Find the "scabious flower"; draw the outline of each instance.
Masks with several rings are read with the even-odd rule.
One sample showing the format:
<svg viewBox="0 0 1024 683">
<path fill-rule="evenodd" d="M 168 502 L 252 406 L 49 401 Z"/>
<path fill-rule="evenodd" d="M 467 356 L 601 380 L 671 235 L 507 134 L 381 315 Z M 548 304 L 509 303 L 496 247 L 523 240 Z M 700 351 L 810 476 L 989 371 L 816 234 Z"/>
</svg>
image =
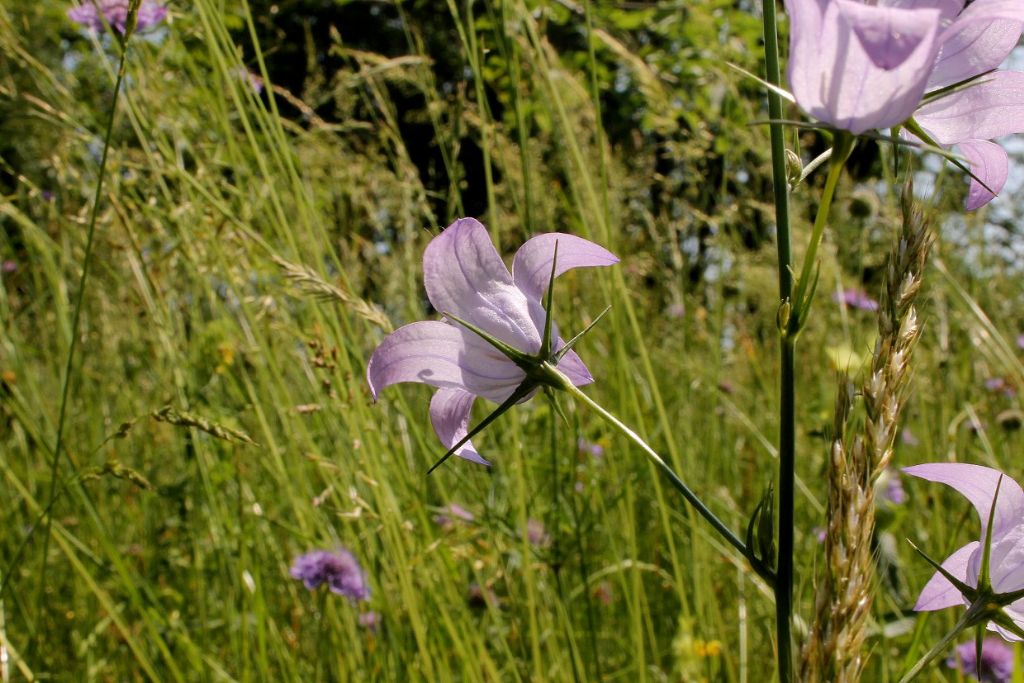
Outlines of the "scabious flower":
<svg viewBox="0 0 1024 683">
<path fill-rule="evenodd" d="M 999 595 L 1024 589 L 1024 492 L 1017 482 L 997 470 L 977 465 L 960 463 L 929 463 L 905 468 L 904 472 L 912 476 L 948 485 L 966 497 L 980 514 L 981 528 L 980 541 L 973 541 L 957 550 L 942 563 L 942 568 L 968 586 L 976 587 L 983 557 L 987 523 L 995 501 L 992 526 L 990 560 L 990 579 L 992 590 Z M 936 572 L 922 590 L 914 609 L 918 611 L 932 611 L 970 602 L 941 572 Z M 1003 607 L 1003 611 L 1017 626 L 1024 627 L 1024 598 Z M 1000 625 L 990 622 L 986 628 L 996 631 L 1006 640 L 1016 641 L 1022 639 Z"/>
<path fill-rule="evenodd" d="M 955 147 L 969 162 L 974 176 L 968 195 L 967 210 L 973 210 L 990 201 L 1006 181 L 1008 166 L 1006 153 L 990 139 L 1024 130 L 1024 73 L 996 71 L 963 87 L 954 87 L 996 69 L 1016 45 L 1024 27 L 1024 4 L 1016 0 L 977 0 L 965 8 L 965 0 L 896 0 L 876 3 L 863 0 L 789 0 L 791 46 L 788 76 L 796 103 L 809 115 L 833 127 L 857 134 L 902 125 L 912 117 L 937 144 Z"/>
<path fill-rule="evenodd" d="M 290 572 L 292 577 L 302 581 L 308 590 L 314 590 L 326 582 L 331 592 L 347 597 L 352 602 L 369 599 L 370 591 L 366 575 L 353 554 L 346 549 L 340 548 L 334 551 L 315 550 L 296 558 Z"/>
<path fill-rule="evenodd" d="M 470 217 L 456 221 L 428 244 L 423 257 L 424 282 L 430 304 L 442 314 L 457 317 L 520 352 L 535 356 L 540 353 L 547 315 L 541 301 L 550 279 L 557 242 L 556 276 L 576 267 L 611 266 L 619 260 L 601 246 L 569 234 L 547 233 L 530 238 L 515 254 L 511 274 L 503 263 L 484 226 Z M 454 320 L 417 322 L 405 325 L 388 336 L 374 352 L 368 364 L 367 377 L 374 400 L 383 388 L 401 382 L 423 383 L 437 388 L 430 405 L 430 417 L 437 436 L 448 449 L 466 437 L 472 407 L 477 396 L 499 404 L 510 398 L 528 378 L 525 370 L 487 341 Z M 578 387 L 594 380 L 576 352 L 570 350 L 557 362 L 557 369 Z M 459 457 L 487 465 L 470 440 L 455 452 Z M 565 346 L 552 324 L 553 352 Z"/>
<path fill-rule="evenodd" d="M 907 495 L 903 487 L 899 471 L 894 468 L 886 468 L 879 477 L 875 484 L 876 488 L 876 494 L 882 502 L 892 505 L 901 505 L 905 503 L 907 499 Z"/>
<path fill-rule="evenodd" d="M 1012 679 L 1014 660 L 1013 650 L 998 638 L 985 638 L 982 643 L 980 668 L 977 659 L 976 645 L 973 640 L 962 644 L 957 647 L 954 655 L 947 659 L 946 663 L 949 668 L 958 670 L 963 674 L 985 683 L 1007 683 Z"/>
<path fill-rule="evenodd" d="M 68 17 L 73 21 L 93 32 L 101 32 L 108 25 L 121 34 L 125 33 L 127 26 L 129 0 L 85 0 L 82 4 L 68 10 Z M 138 8 L 136 30 L 143 31 L 150 29 L 164 20 L 168 10 L 161 4 L 153 0 L 143 0 Z"/>
<path fill-rule="evenodd" d="M 841 303 L 847 307 L 867 311 L 877 311 L 879 304 L 862 290 L 856 289 L 846 289 L 834 294 L 833 298 L 837 303 Z"/>
</svg>

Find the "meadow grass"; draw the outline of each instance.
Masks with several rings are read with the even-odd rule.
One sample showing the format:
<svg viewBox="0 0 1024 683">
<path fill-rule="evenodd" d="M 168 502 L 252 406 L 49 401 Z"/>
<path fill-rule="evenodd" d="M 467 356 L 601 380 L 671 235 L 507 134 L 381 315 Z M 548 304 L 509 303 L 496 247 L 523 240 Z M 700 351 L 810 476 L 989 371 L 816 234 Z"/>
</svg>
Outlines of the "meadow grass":
<svg viewBox="0 0 1024 683">
<path fill-rule="evenodd" d="M 596 240 L 623 258 L 619 267 L 560 278 L 554 304 L 563 330 L 574 334 L 609 304 L 613 310 L 578 349 L 598 379 L 588 392 L 640 432 L 739 534 L 776 469 L 777 285 L 771 242 L 753 247 L 727 225 L 770 220 L 770 195 L 746 196 L 740 174 L 764 186 L 768 129 L 744 124 L 765 116 L 756 88 L 719 62 L 759 49 L 750 32 L 721 39 L 710 31 L 757 21 L 731 2 L 688 9 L 687 29 L 714 36 L 704 52 L 677 55 L 721 96 L 673 92 L 674 82 L 632 51 L 629 34 L 585 3 L 438 3 L 473 81 L 454 94 L 438 85 L 423 33 L 409 20 L 403 55 L 371 53 L 336 40 L 329 50 L 345 65 L 297 93 L 274 87 L 249 5 L 206 0 L 172 5 L 172 22 L 154 35 L 132 37 L 100 204 L 61 453 L 53 452 L 88 221 L 116 69 L 116 44 L 69 28 L 63 3 L 18 1 L 0 7 L 1 97 L 8 112 L 4 194 L 0 202 L 0 256 L 15 267 L 0 278 L 0 509 L 5 532 L 0 538 L 0 665 L 6 679 L 106 680 L 765 681 L 774 667 L 772 591 L 678 498 L 639 452 L 588 412 L 560 399 L 566 420 L 539 398 L 509 412 L 478 441 L 493 469 L 455 460 L 425 476 L 442 451 L 427 421 L 427 388 L 395 387 L 373 404 L 364 378 L 366 359 L 388 330 L 428 314 L 420 273 L 422 250 L 437 230 L 465 213 L 462 144 L 471 139 L 482 150 L 486 207 L 479 215 L 506 256 L 531 233 L 557 229 Z M 1024 388 L 1019 348 L 1020 275 L 984 250 L 981 268 L 938 243 L 918 303 L 922 329 L 904 421 L 917 443 L 897 442 L 895 465 L 954 458 L 1017 472 L 1019 399 L 984 389 L 990 376 Z M 833 365 L 869 356 L 875 324 L 872 314 L 836 307 L 831 293 L 878 268 L 899 225 L 898 200 L 844 179 L 823 251 L 821 289 L 798 363 L 797 638 L 812 614 L 824 515 L 828 427 L 837 390 Z M 936 487 L 909 484 L 911 504 L 890 510 L 891 576 L 879 584 L 870 623 L 864 680 L 892 680 L 956 620 L 952 612 L 914 618 L 907 610 L 931 571 L 902 540 L 909 537 L 938 558 L 975 532 L 969 507 Z M 651 116 L 692 116 L 683 94 L 728 123 L 694 120 L 670 130 L 683 158 L 719 144 L 728 162 L 716 187 L 698 181 L 676 199 L 679 215 L 649 209 L 655 150 L 632 151 L 604 130 L 599 52 L 622 62 Z M 287 572 L 296 554 L 341 545 L 352 550 L 369 573 L 372 598 L 360 606 L 325 591 L 309 592 Z M 395 92 L 415 92 L 451 185 L 442 194 L 425 183 L 409 149 Z M 588 47 L 570 60 L 549 41 L 545 12 L 566 12 Z M 794 193 L 795 245 L 806 243 L 815 194 L 805 186 Z M 706 226 L 715 228 L 698 281 L 684 239 Z M 433 518 L 455 502 L 476 518 L 439 525 Z M 47 542 L 45 516 L 55 458 L 58 483 Z M 489 103 L 496 81 L 504 88 L 504 113 L 497 119 Z M 928 203 L 936 225 L 959 198 Z M 359 614 L 372 609 L 382 616 L 376 631 L 359 625 Z M 529 520 L 541 522 L 548 537 L 531 544 Z M 262 93 L 240 74 L 248 68 L 264 78 Z M 338 114 L 325 121 L 315 107 L 329 100 Z M 940 177 L 937 186 L 953 194 L 961 179 Z M 580 439 L 603 446 L 600 458 L 577 446 Z M 980 218 L 971 217 L 967 235 L 979 235 Z M 945 679 L 939 665 L 924 680 Z"/>
</svg>

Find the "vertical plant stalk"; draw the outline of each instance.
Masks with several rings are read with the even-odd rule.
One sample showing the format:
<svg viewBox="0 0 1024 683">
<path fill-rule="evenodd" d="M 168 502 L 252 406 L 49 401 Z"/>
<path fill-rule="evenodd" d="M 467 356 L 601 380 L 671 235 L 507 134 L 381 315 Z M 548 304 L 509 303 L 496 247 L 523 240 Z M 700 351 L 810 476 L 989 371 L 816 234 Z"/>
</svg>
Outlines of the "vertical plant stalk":
<svg viewBox="0 0 1024 683">
<path fill-rule="evenodd" d="M 58 419 L 49 477 L 49 489 L 45 511 L 45 524 L 42 548 L 42 570 L 39 574 L 39 608 L 37 612 L 41 611 L 45 592 L 42 587 L 47 577 L 47 560 L 52 527 L 52 512 L 58 489 L 58 480 L 61 455 L 65 448 L 64 437 L 75 359 L 79 343 L 79 330 L 85 293 L 90 271 L 99 206 L 102 195 L 119 94 L 126 74 L 127 44 L 135 25 L 140 0 L 131 0 L 124 35 L 120 42 L 121 50 L 104 138 L 96 186 L 88 224 L 85 248 L 72 317 L 71 334 L 64 370 Z M 74 463 L 69 456 L 69 463 L 74 469 Z"/>
<path fill-rule="evenodd" d="M 853 386 L 843 377 L 837 399 L 829 471 L 829 492 L 823 575 L 816 592 L 815 618 L 801 658 L 801 680 L 824 680 L 848 683 L 859 681 L 866 661 L 864 645 L 874 582 L 873 536 L 875 525 L 875 482 L 892 460 L 900 413 L 905 403 L 910 373 L 910 359 L 921 332 L 914 304 L 922 282 L 922 274 L 933 239 L 920 210 L 913 205 L 910 185 L 904 189 L 902 226 L 888 259 L 878 316 L 878 337 L 867 376 L 860 389 L 866 414 L 863 433 L 847 439 L 846 426 L 855 395 Z"/>
<path fill-rule="evenodd" d="M 780 359 L 779 502 L 778 554 L 774 586 L 776 605 L 777 664 L 780 683 L 789 683 L 792 679 L 791 635 L 790 631 L 792 604 L 794 527 L 795 443 L 795 341 L 781 329 Z M 783 127 L 779 122 L 783 117 L 782 100 L 776 91 L 770 89 L 767 94 L 769 111 L 772 172 L 775 213 L 780 306 L 788 306 L 792 297 L 792 259 L 787 176 Z M 765 46 L 766 80 L 777 88 L 781 83 L 776 0 L 763 0 L 763 35 Z"/>
</svg>

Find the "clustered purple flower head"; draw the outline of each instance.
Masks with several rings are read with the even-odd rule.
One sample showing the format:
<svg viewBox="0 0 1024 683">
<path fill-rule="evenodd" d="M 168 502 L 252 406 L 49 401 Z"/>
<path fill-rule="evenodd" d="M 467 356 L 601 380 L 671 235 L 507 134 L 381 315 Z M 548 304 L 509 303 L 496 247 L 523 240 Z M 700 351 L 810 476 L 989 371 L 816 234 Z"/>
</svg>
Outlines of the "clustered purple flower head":
<svg viewBox="0 0 1024 683">
<path fill-rule="evenodd" d="M 834 294 L 833 298 L 837 303 L 841 303 L 847 307 L 867 311 L 874 311 L 878 310 L 879 303 L 866 294 L 863 290 L 857 289 L 846 289 Z"/>
<path fill-rule="evenodd" d="M 788 0 L 787 5 L 791 20 L 788 78 L 796 103 L 809 115 L 831 126 L 856 134 L 903 125 L 912 118 L 938 145 L 953 146 L 968 160 L 973 174 L 966 209 L 974 210 L 990 201 L 1007 180 L 1008 166 L 1007 154 L 990 139 L 1024 130 L 1024 73 L 995 71 L 1015 46 L 1024 28 L 1024 4 L 1018 0 L 976 0 L 968 5 L 962 0 Z"/>
<path fill-rule="evenodd" d="M 369 599 L 370 591 L 366 575 L 353 554 L 344 548 L 340 548 L 334 551 L 315 550 L 297 557 L 290 571 L 292 577 L 302 581 L 308 590 L 314 590 L 326 582 L 331 592 L 347 597 L 352 602 Z"/>
<path fill-rule="evenodd" d="M 73 21 L 93 32 L 101 32 L 108 25 L 120 34 L 124 34 L 127 27 L 129 0 L 84 0 L 82 4 L 68 10 L 68 17 Z M 167 17 L 167 8 L 154 0 L 142 0 L 137 13 L 136 31 L 145 31 L 162 22 Z"/>
<path fill-rule="evenodd" d="M 1012 679 L 1014 664 L 1014 655 L 1012 649 L 998 638 L 985 638 L 982 643 L 980 668 L 977 658 L 977 652 L 975 640 L 963 643 L 955 649 L 955 654 L 947 659 L 946 663 L 949 668 L 959 670 L 963 675 L 968 676 L 983 683 L 1007 683 Z"/>
<path fill-rule="evenodd" d="M 1016 481 L 997 470 L 983 466 L 961 463 L 928 463 L 902 469 L 904 473 L 927 480 L 946 484 L 965 496 L 977 510 L 981 519 L 980 540 L 971 542 L 955 551 L 941 565 L 948 573 L 968 586 L 976 587 L 982 563 L 989 516 L 992 512 L 992 528 L 989 572 L 991 589 L 1000 595 L 1024 589 L 1024 491 Z M 923 589 L 914 608 L 918 611 L 932 611 L 971 602 L 941 573 L 936 571 Z M 1024 597 L 1002 608 L 1003 613 L 1019 627 L 1024 627 Z M 1020 637 L 998 624 L 990 622 L 986 627 L 1010 641 L 1020 641 Z"/>
<path fill-rule="evenodd" d="M 549 283 L 557 245 L 556 276 L 576 267 L 611 266 L 619 260 L 601 246 L 566 233 L 539 234 L 523 244 L 514 256 L 511 274 L 501 259 L 484 226 L 473 218 L 462 218 L 453 223 L 427 245 L 423 259 L 424 283 L 430 303 L 441 313 L 457 317 L 524 354 L 536 355 L 541 350 L 547 316 L 541 301 Z M 385 387 L 402 382 L 423 383 L 437 388 L 430 405 L 430 416 L 435 432 L 447 449 L 466 438 L 472 407 L 477 396 L 499 404 L 510 398 L 527 379 L 526 371 L 480 336 L 454 321 L 422 321 L 405 325 L 388 336 L 375 350 L 367 366 L 367 378 L 374 400 Z M 593 377 L 578 355 L 570 349 L 558 362 L 557 369 L 577 387 L 593 382 Z M 488 465 L 469 440 L 454 453 L 473 462 Z M 558 352 L 565 344 L 552 324 L 553 350 Z M 535 391 L 520 400 L 528 400 Z"/>
</svg>

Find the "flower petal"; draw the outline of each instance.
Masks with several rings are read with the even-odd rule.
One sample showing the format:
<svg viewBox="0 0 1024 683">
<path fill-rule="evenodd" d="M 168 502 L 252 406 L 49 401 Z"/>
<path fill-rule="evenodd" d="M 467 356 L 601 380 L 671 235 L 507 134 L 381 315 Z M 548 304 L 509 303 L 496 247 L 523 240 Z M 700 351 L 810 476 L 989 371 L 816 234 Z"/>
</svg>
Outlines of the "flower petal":
<svg viewBox="0 0 1024 683">
<path fill-rule="evenodd" d="M 975 83 L 925 104 L 915 114 L 915 119 L 939 144 L 952 145 L 967 140 L 986 140 L 1024 131 L 1024 72 L 998 71 L 982 77 Z"/>
<path fill-rule="evenodd" d="M 913 609 L 917 611 L 933 611 L 964 604 L 965 599 L 959 590 L 940 573 L 936 571 L 923 589 Z M 976 576 L 973 581 L 968 581 L 968 565 L 970 557 L 980 545 L 979 541 L 974 541 L 958 549 L 943 562 L 941 566 L 952 575 L 970 585 L 977 585 Z"/>
<path fill-rule="evenodd" d="M 928 83 L 928 89 L 936 89 L 948 86 L 997 68 L 1018 43 L 1024 23 L 1024 12 L 1019 20 L 1007 19 L 1004 11 L 1000 11 L 999 4 L 978 0 L 968 10 L 964 12 L 940 35 L 941 49 Z M 1012 16 L 1017 11 L 1011 8 Z"/>
<path fill-rule="evenodd" d="M 968 211 L 977 209 L 991 201 L 1002 188 L 1008 178 L 1008 158 L 1006 152 L 997 144 L 984 140 L 967 140 L 958 144 L 958 151 L 969 160 L 972 173 L 979 179 L 971 178 L 966 207 Z M 984 181 L 984 186 L 979 180 Z"/>
<path fill-rule="evenodd" d="M 985 536 L 985 531 L 997 485 L 1000 487 L 995 509 L 993 535 L 997 537 L 1019 522 L 1019 518 L 1024 510 L 1024 492 L 1016 481 L 997 470 L 979 465 L 960 463 L 927 463 L 902 469 L 906 474 L 931 481 L 947 484 L 969 500 L 978 512 L 982 526 L 981 538 Z"/>
<path fill-rule="evenodd" d="M 484 226 L 473 218 L 464 218 L 456 221 L 430 242 L 424 253 L 424 283 L 431 303 L 439 312 L 450 313 L 476 326 L 521 351 L 533 354 L 540 349 L 543 326 L 543 309 L 531 309 L 526 295 L 513 284 L 512 278 L 497 252 Z"/>
<path fill-rule="evenodd" d="M 459 389 L 441 389 L 434 393 L 430 403 L 430 415 L 433 428 L 445 448 L 449 449 L 466 436 L 468 432 L 468 425 L 475 396 Z M 467 442 L 455 452 L 458 457 L 487 466 L 491 464 L 479 455 L 471 440 Z"/>
<path fill-rule="evenodd" d="M 578 355 L 574 350 L 569 350 L 562 358 L 557 365 L 558 370 L 565 374 L 575 386 L 582 386 L 593 383 L 594 379 L 589 370 Z M 563 340 L 558 339 L 556 345 L 556 351 L 565 345 Z"/>
<path fill-rule="evenodd" d="M 380 391 L 389 385 L 402 382 L 417 382 L 440 388 L 462 389 L 500 403 L 513 392 L 525 378 L 525 373 L 509 359 L 471 332 L 438 321 L 422 321 L 403 326 L 388 336 L 374 351 L 367 368 L 367 379 L 375 399 Z"/>
<path fill-rule="evenodd" d="M 899 124 L 909 118 L 921 100 L 939 48 L 938 37 L 942 13 L 937 7 L 906 8 L 868 5 L 854 0 L 799 0 L 789 5 L 794 21 L 791 30 L 791 55 L 788 73 L 794 96 L 802 109 L 817 119 L 856 134 Z"/>
<path fill-rule="evenodd" d="M 583 238 L 564 233 L 545 233 L 534 237 L 525 242 L 516 253 L 513 261 L 512 274 L 515 285 L 529 296 L 539 302 L 547 288 L 551 274 L 551 265 L 554 254 L 556 241 L 559 246 L 555 273 L 556 277 L 571 269 L 579 267 L 596 267 L 609 266 L 618 263 L 619 259 L 604 248 Z"/>
</svg>

